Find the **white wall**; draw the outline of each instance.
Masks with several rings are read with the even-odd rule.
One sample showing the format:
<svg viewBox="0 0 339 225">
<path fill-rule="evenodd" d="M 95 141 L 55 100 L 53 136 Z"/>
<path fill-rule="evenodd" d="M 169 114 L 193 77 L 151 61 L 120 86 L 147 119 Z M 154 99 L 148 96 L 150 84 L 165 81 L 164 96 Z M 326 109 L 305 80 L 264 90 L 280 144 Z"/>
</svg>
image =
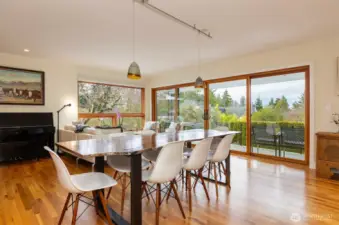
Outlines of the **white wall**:
<svg viewBox="0 0 339 225">
<path fill-rule="evenodd" d="M 6 105 L 0 105 L 0 112 L 54 112 L 54 124 L 56 125 L 57 122 L 56 117 L 56 111 L 65 104 L 70 103 L 73 105 L 60 113 L 60 122 L 61 126 L 72 122 L 77 119 L 78 108 L 77 107 L 77 100 L 78 96 L 77 89 L 77 80 L 104 82 L 115 84 L 121 84 L 139 87 L 145 87 L 146 78 L 139 81 L 132 81 L 127 79 L 126 72 L 120 72 L 72 65 L 64 62 L 60 62 L 53 60 L 40 59 L 14 55 L 0 53 L 0 65 L 5 66 L 35 70 L 40 70 L 45 72 L 45 106 Z"/>
<path fill-rule="evenodd" d="M 304 43 L 294 45 L 269 51 L 262 52 L 226 59 L 204 64 L 202 66 L 202 79 L 208 79 L 233 76 L 263 71 L 306 65 L 311 65 L 311 114 L 310 163 L 310 167 L 315 169 L 315 132 L 320 131 L 337 131 L 337 127 L 331 122 L 331 114 L 334 112 L 339 112 L 339 99 L 336 93 L 338 91 L 336 85 L 336 57 L 339 56 L 339 38 L 327 39 Z M 194 66 L 166 72 L 162 72 L 159 76 L 155 75 L 152 77 L 147 87 L 151 88 L 188 82 L 192 82 L 196 79 L 196 75 L 197 68 Z M 151 96 L 150 91 L 146 98 L 149 103 Z M 150 119 L 151 106 L 149 106 L 148 110 Z"/>
</svg>

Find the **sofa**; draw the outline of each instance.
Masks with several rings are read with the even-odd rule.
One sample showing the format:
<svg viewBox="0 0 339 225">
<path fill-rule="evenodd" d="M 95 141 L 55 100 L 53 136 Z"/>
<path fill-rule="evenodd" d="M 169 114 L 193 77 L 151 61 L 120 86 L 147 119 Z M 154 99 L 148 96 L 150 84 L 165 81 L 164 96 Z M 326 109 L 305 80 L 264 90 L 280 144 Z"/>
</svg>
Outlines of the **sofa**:
<svg viewBox="0 0 339 225">
<path fill-rule="evenodd" d="M 76 126 L 74 125 L 65 125 L 63 129 L 59 129 L 59 140 L 60 142 L 73 141 L 79 140 L 96 139 L 107 138 L 115 134 L 117 134 L 121 133 L 121 128 L 100 129 L 96 128 L 89 127 L 84 129 L 83 132 L 76 132 Z M 82 158 L 76 157 L 76 163 L 78 167 L 78 163 L 79 159 L 82 159 L 91 163 L 92 163 L 92 169 L 94 172 L 95 158 L 93 157 L 88 157 Z"/>
</svg>

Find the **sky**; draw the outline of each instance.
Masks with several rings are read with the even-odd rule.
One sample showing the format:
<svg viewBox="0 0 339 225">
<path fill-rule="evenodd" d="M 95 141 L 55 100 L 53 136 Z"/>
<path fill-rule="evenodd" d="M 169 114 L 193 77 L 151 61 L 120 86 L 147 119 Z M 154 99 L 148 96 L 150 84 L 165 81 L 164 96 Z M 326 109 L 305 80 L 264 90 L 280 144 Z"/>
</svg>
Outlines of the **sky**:
<svg viewBox="0 0 339 225">
<path fill-rule="evenodd" d="M 14 81 L 33 82 L 41 82 L 41 75 L 39 74 L 26 72 L 16 71 L 4 70 L 0 70 L 0 81 L 12 82 Z"/>
<path fill-rule="evenodd" d="M 302 93 L 304 93 L 305 86 L 304 73 L 296 73 L 298 74 L 293 74 L 277 76 L 273 77 L 259 78 L 252 79 L 251 94 L 252 102 L 254 102 L 256 98 L 261 97 L 259 98 L 263 101 L 263 105 L 268 105 L 271 98 L 276 99 L 276 98 L 281 98 L 283 94 L 287 99 L 290 106 L 296 101 L 298 101 Z M 238 81 L 232 81 L 210 85 L 210 88 L 216 90 L 215 93 L 218 95 L 223 94 L 226 89 L 227 89 L 233 100 L 240 102 L 241 95 L 246 97 L 246 80 L 240 80 Z"/>
</svg>

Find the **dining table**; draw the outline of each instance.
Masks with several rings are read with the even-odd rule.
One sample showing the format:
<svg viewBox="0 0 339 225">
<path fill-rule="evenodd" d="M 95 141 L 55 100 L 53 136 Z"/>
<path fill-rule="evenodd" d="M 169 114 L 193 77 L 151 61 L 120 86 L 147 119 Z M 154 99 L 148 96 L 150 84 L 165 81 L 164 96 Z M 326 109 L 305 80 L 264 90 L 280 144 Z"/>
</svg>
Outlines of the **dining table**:
<svg viewBox="0 0 339 225">
<path fill-rule="evenodd" d="M 129 133 L 115 137 L 110 137 L 75 141 L 59 142 L 55 144 L 64 151 L 81 158 L 91 157 L 95 157 L 95 171 L 105 173 L 105 157 L 113 155 L 122 155 L 130 157 L 131 162 L 130 185 L 131 183 L 130 212 L 130 223 L 108 205 L 107 206 L 112 222 L 118 225 L 126 225 L 130 224 L 135 225 L 142 225 L 142 170 L 141 166 L 142 158 L 142 153 L 146 151 L 151 151 L 162 147 L 169 143 L 179 141 L 183 141 L 187 143 L 187 147 L 191 147 L 192 142 L 202 140 L 211 137 L 223 137 L 227 135 L 238 134 L 238 131 L 224 131 L 197 129 L 190 130 L 178 131 L 164 133 L 158 133 L 151 135 L 140 135 Z M 231 177 L 230 164 L 230 157 L 229 155 L 225 161 L 226 167 L 226 185 L 230 186 Z M 99 200 L 98 208 L 102 213 L 104 209 Z"/>
</svg>

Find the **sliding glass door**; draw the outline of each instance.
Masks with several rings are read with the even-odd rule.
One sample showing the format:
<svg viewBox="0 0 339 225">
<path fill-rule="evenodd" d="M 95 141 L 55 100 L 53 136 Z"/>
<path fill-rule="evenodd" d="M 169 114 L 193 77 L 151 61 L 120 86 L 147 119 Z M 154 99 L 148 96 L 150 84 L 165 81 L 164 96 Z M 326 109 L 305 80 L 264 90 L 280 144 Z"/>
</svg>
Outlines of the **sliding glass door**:
<svg viewBox="0 0 339 225">
<path fill-rule="evenodd" d="M 300 160 L 305 160 L 305 72 L 294 73 L 258 78 L 251 78 L 251 152 L 254 153 Z"/>
<path fill-rule="evenodd" d="M 156 92 L 156 105 L 157 103 L 156 110 L 156 120 L 159 121 L 160 125 L 160 132 L 163 132 L 169 127 L 170 123 L 175 121 L 176 119 L 176 109 L 175 111 L 176 103 L 176 98 L 175 89 L 170 89 L 166 90 L 160 90 Z"/>
<path fill-rule="evenodd" d="M 231 149 L 234 150 L 244 152 L 246 152 L 246 129 L 247 125 L 246 112 L 246 98 L 247 94 L 246 89 L 246 79 L 240 79 L 242 80 L 229 81 L 209 84 L 209 128 L 219 130 L 233 130 L 242 132 L 234 137 Z"/>
<path fill-rule="evenodd" d="M 298 67 L 252 74 L 210 80 L 206 80 L 206 89 L 195 89 L 193 83 L 176 85 L 169 87 L 155 88 L 152 92 L 154 108 L 152 116 L 162 124 L 163 131 L 173 121 L 180 123 L 183 130 L 194 129 L 208 129 L 240 131 L 241 133 L 236 135 L 231 146 L 231 150 L 241 152 L 250 155 L 262 156 L 296 162 L 308 163 L 309 121 L 309 66 Z"/>
<path fill-rule="evenodd" d="M 204 111 L 204 89 L 197 89 L 192 86 L 187 87 L 179 88 L 178 98 L 179 102 L 178 109 L 178 117 L 177 121 L 180 122 L 183 130 L 196 129 L 204 129 L 204 121 L 203 117 Z"/>
</svg>

